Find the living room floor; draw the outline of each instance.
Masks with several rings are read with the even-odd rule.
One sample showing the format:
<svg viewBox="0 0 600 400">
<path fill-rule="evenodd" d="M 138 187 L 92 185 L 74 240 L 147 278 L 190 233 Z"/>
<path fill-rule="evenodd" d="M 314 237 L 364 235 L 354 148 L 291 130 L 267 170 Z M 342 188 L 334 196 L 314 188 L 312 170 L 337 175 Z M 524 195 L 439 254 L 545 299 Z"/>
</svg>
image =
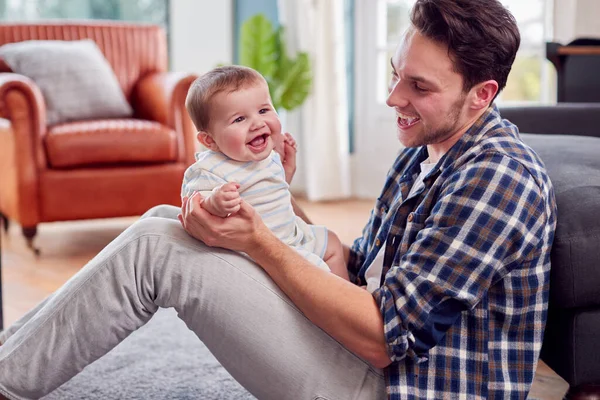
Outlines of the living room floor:
<svg viewBox="0 0 600 400">
<path fill-rule="evenodd" d="M 41 249 L 41 255 L 38 259 L 26 246 L 20 231 L 20 227 L 13 223 L 6 234 L 2 231 L 2 274 L 4 305 L 5 326 L 9 325 L 59 287 L 75 273 L 115 237 L 138 218 L 117 218 L 103 220 L 68 222 L 44 224 L 39 227 L 35 245 Z M 373 204 L 373 200 L 354 200 L 330 202 L 311 202 L 300 200 L 300 204 L 315 224 L 325 225 L 337 233 L 342 241 L 349 244 L 359 235 L 368 218 Z M 540 361 L 529 399 L 552 400 L 562 399 L 568 388 L 567 383 L 557 375 L 544 363 Z"/>
</svg>

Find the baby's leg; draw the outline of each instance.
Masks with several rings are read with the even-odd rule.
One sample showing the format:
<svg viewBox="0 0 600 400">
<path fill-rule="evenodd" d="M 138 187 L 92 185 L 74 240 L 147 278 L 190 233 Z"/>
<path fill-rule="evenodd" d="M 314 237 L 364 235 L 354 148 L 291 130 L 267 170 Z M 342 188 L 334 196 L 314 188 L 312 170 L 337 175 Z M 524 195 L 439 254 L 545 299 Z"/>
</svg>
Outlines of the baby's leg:
<svg viewBox="0 0 600 400">
<path fill-rule="evenodd" d="M 345 261 L 343 251 L 343 247 L 341 242 L 337 235 L 333 232 L 328 230 L 328 240 L 324 258 L 323 258 L 325 262 L 329 267 L 334 274 L 341 277 L 346 280 L 350 280 L 349 279 L 346 262 Z"/>
</svg>

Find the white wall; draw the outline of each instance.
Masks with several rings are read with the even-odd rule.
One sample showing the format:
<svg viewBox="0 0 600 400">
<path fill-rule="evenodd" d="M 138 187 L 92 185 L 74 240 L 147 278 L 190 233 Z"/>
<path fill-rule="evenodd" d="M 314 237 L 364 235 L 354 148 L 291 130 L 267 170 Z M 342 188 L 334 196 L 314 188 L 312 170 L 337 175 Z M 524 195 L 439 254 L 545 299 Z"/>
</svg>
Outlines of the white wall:
<svg viewBox="0 0 600 400">
<path fill-rule="evenodd" d="M 170 0 L 170 34 L 171 70 L 198 73 L 203 73 L 221 63 L 231 63 L 233 52 L 233 0 Z"/>
<path fill-rule="evenodd" d="M 555 0 L 554 9 L 554 40 L 562 44 L 566 44 L 576 38 L 581 37 L 593 37 L 600 38 L 600 1 L 596 0 Z"/>
</svg>

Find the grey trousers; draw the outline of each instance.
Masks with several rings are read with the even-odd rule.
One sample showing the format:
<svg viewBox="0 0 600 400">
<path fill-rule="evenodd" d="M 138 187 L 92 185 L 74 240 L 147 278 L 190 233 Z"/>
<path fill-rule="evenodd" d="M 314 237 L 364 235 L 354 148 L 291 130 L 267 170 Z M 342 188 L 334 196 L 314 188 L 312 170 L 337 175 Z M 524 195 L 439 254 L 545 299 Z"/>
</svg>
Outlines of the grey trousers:
<svg viewBox="0 0 600 400">
<path fill-rule="evenodd" d="M 385 399 L 385 384 L 382 371 L 372 367 L 349 351 L 306 318 L 259 267 L 244 255 L 226 250 L 210 248 L 187 234 L 176 219 L 178 208 L 159 205 L 121 234 L 57 291 L 2 334 L 0 350 L 0 393 L 11 399 L 29 399 L 42 397 L 73 377 L 87 365 L 101 357 L 150 319 L 159 307 L 174 307 L 178 315 L 209 349 L 234 378 L 259 399 Z"/>
</svg>

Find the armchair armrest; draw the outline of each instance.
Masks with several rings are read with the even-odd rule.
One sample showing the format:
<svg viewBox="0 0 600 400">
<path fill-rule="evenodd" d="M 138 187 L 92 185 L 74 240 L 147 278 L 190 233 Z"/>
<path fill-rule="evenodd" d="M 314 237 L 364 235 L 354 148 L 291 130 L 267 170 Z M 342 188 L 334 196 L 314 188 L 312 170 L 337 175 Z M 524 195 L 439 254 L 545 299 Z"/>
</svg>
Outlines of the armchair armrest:
<svg viewBox="0 0 600 400">
<path fill-rule="evenodd" d="M 5 212 L 14 217 L 18 214 L 20 222 L 23 226 L 34 225 L 39 220 L 38 193 L 39 171 L 47 168 L 46 158 L 43 146 L 43 137 L 46 132 L 46 117 L 45 104 L 41 91 L 32 80 L 22 75 L 13 73 L 0 73 L 0 117 L 4 118 L 6 122 L 0 134 L 0 157 L 3 166 L 0 170 L 0 181 L 10 186 L 12 190 L 2 190 L 0 203 L 10 205 Z"/>
<path fill-rule="evenodd" d="M 194 126 L 185 109 L 185 101 L 189 87 L 197 76 L 192 74 L 177 72 L 158 72 L 145 76 L 139 80 L 132 93 L 132 103 L 136 117 L 159 122 L 169 127 L 178 133 L 179 160 L 189 165 L 194 161 L 195 138 L 196 134 Z"/>
<path fill-rule="evenodd" d="M 15 120 L 25 117 L 30 120 L 35 131 L 41 134 L 46 132 L 46 108 L 44 99 L 40 89 L 31 79 L 23 75 L 12 73 L 0 73 L 0 117 L 8 119 L 15 123 Z M 10 97 L 13 91 L 22 95 L 22 101 L 14 97 Z"/>
</svg>

